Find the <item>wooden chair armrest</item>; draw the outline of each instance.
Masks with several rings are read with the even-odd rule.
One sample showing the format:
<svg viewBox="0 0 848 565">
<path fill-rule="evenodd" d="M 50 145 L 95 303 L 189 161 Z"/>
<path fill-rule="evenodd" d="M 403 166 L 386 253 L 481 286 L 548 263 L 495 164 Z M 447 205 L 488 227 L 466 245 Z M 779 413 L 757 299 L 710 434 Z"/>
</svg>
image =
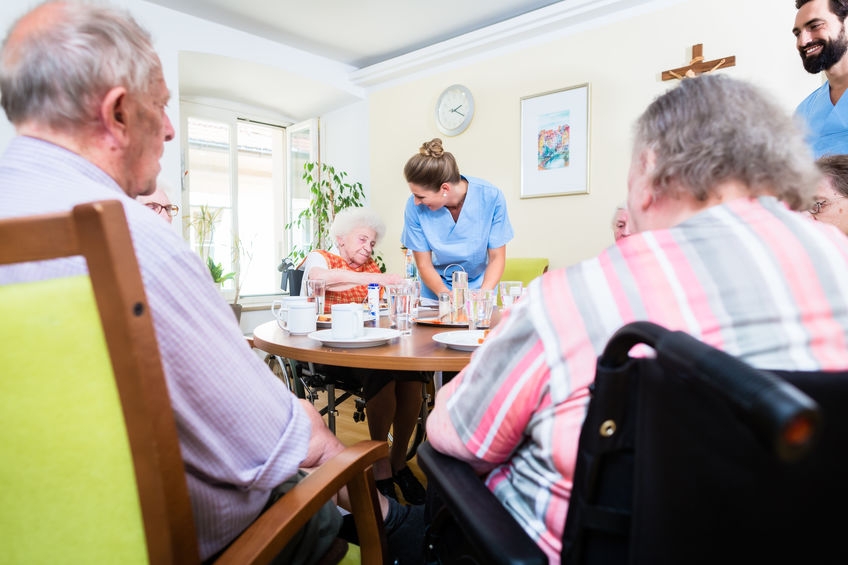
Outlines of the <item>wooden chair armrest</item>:
<svg viewBox="0 0 848 565">
<path fill-rule="evenodd" d="M 347 486 L 360 543 L 363 564 L 381 565 L 387 552 L 383 522 L 372 470 L 373 463 L 388 456 L 388 446 L 386 442 L 366 440 L 349 447 L 311 473 L 267 510 L 231 544 L 215 563 L 222 565 L 243 565 L 251 563 L 267 563 L 277 554 L 315 513 L 343 487 Z"/>
</svg>

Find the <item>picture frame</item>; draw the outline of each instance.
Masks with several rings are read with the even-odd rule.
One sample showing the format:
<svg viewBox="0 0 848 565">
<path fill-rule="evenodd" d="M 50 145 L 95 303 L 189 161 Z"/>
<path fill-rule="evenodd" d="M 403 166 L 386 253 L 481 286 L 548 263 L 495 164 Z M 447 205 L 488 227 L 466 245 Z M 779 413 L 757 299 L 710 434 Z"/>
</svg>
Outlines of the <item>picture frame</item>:
<svg viewBox="0 0 848 565">
<path fill-rule="evenodd" d="M 590 89 L 589 82 L 574 86 L 524 97 L 520 99 L 521 115 L 520 126 L 521 168 L 520 198 L 531 198 L 589 193 L 589 146 L 590 128 L 589 111 Z"/>
</svg>

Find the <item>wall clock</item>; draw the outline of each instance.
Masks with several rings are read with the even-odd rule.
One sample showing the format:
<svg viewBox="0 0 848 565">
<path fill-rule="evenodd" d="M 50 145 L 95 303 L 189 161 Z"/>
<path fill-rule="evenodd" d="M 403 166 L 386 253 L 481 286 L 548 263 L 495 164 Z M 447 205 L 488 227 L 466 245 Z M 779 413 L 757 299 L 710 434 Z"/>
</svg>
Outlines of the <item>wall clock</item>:
<svg viewBox="0 0 848 565">
<path fill-rule="evenodd" d="M 472 94 L 468 88 L 459 84 L 455 84 L 448 87 L 440 94 L 435 107 L 435 116 L 437 127 L 444 135 L 453 136 L 460 134 L 469 126 L 474 114 L 474 102 Z"/>
</svg>

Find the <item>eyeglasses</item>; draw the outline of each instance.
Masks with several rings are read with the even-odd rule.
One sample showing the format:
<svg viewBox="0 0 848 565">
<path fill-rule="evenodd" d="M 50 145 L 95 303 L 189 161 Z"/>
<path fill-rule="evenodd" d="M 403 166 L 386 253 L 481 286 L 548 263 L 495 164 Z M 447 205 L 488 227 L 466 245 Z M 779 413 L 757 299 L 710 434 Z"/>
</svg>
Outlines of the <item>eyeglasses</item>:
<svg viewBox="0 0 848 565">
<path fill-rule="evenodd" d="M 165 205 L 155 202 L 149 202 L 144 204 L 158 214 L 164 211 L 167 215 L 171 217 L 175 217 L 179 211 L 179 207 L 174 204 Z"/>
<path fill-rule="evenodd" d="M 844 196 L 840 196 L 830 200 L 830 201 L 826 200 L 820 201 L 815 201 L 809 211 L 810 214 L 815 215 L 819 214 L 822 210 L 824 208 L 833 202 L 833 201 L 843 199 L 848 197 Z"/>
</svg>

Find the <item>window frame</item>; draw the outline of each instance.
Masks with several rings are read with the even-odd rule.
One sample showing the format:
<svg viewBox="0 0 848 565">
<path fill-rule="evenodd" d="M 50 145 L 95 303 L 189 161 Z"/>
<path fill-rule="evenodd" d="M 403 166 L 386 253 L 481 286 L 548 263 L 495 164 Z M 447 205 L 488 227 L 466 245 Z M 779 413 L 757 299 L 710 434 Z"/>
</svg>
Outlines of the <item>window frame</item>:
<svg viewBox="0 0 848 565">
<path fill-rule="evenodd" d="M 231 205 L 230 213 L 233 231 L 228 244 L 231 250 L 239 244 L 239 168 L 238 124 L 251 123 L 282 129 L 282 147 L 279 155 L 275 155 L 273 165 L 275 178 L 279 169 L 279 183 L 275 182 L 272 191 L 272 204 L 274 212 L 273 234 L 267 234 L 275 239 L 273 245 L 278 262 L 289 254 L 291 235 L 284 227 L 290 222 L 292 199 L 291 183 L 298 171 L 291 171 L 291 156 L 290 151 L 292 134 L 300 133 L 308 128 L 314 128 L 311 143 L 313 154 L 317 154 L 317 118 L 296 124 L 283 124 L 249 118 L 243 113 L 189 100 L 180 100 L 181 131 L 186 132 L 181 138 L 181 184 L 180 205 L 185 212 L 181 232 L 185 241 L 191 245 L 191 176 L 189 172 L 189 135 L 188 123 L 190 118 L 223 123 L 229 127 L 228 146 L 228 186 Z M 239 303 L 265 303 L 282 293 L 277 283 L 276 291 L 238 296 Z M 235 284 L 225 284 L 220 291 L 230 303 L 235 297 Z M 237 254 L 232 270 L 238 270 L 242 254 Z"/>
</svg>

